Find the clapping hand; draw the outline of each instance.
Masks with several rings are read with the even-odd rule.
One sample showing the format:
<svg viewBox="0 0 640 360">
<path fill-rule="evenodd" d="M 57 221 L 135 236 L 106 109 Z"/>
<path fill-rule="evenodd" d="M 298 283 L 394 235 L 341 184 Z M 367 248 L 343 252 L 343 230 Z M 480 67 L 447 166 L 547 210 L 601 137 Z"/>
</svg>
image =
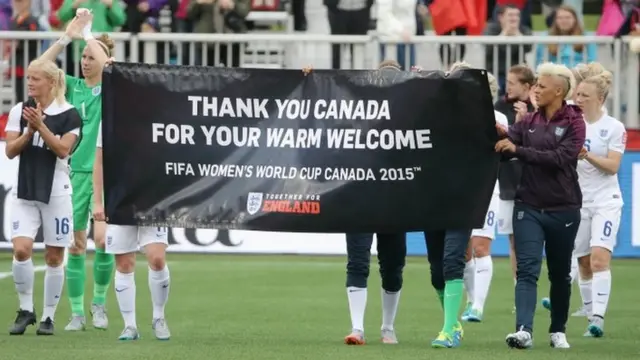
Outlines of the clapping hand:
<svg viewBox="0 0 640 360">
<path fill-rule="evenodd" d="M 508 133 L 508 129 L 504 126 L 500 124 L 496 123 L 496 128 L 498 135 L 499 138 L 503 138 L 506 137 Z"/>
<path fill-rule="evenodd" d="M 38 103 L 36 108 L 28 107 L 23 108 L 23 117 L 27 120 L 29 127 L 36 131 L 40 129 L 44 124 L 44 120 L 46 116 L 43 114 L 40 103 Z"/>
<path fill-rule="evenodd" d="M 588 154 L 588 150 L 584 147 L 583 146 L 578 155 L 578 159 L 581 160 L 585 159 L 586 158 Z"/>
<path fill-rule="evenodd" d="M 304 76 L 306 76 L 310 74 L 313 70 L 313 67 L 310 65 L 307 66 L 302 69 L 302 70 L 304 74 Z"/>
<path fill-rule="evenodd" d="M 514 104 L 514 109 L 516 113 L 516 117 L 515 121 L 518 122 L 522 120 L 526 115 L 528 112 L 528 107 L 526 103 L 522 101 L 519 101 Z"/>
</svg>

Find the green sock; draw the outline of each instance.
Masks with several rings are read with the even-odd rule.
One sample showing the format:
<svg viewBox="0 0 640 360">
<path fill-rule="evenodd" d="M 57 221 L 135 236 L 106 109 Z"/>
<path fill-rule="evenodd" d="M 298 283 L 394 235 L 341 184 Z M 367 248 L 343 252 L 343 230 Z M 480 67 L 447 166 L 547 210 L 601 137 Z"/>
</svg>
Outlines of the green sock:
<svg viewBox="0 0 640 360">
<path fill-rule="evenodd" d="M 464 287 L 462 278 L 461 279 L 447 281 L 445 284 L 444 299 L 444 310 L 445 314 L 444 319 L 444 325 L 442 331 L 448 334 L 453 334 L 456 324 L 457 326 L 460 308 L 463 300 L 463 293 Z"/>
<path fill-rule="evenodd" d="M 442 308 L 444 309 L 444 290 L 436 290 L 438 297 L 439 300 Z"/>
<path fill-rule="evenodd" d="M 106 300 L 106 294 L 112 277 L 114 266 L 114 255 L 105 253 L 103 249 L 96 248 L 93 270 L 94 282 L 93 304 L 100 305 L 104 305 Z"/>
<path fill-rule="evenodd" d="M 67 289 L 72 313 L 80 316 L 84 316 L 84 289 L 86 273 L 85 270 L 85 255 L 79 255 L 69 254 L 66 272 Z"/>
</svg>

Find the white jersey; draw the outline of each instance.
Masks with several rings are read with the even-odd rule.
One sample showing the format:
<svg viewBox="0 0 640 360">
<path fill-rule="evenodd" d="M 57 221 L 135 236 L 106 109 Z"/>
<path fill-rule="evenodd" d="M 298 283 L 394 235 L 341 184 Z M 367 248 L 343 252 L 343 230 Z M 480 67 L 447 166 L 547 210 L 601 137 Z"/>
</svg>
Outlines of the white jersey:
<svg viewBox="0 0 640 360">
<path fill-rule="evenodd" d="M 502 113 L 498 111 L 494 110 L 494 112 L 496 123 L 508 128 L 509 126 L 507 117 Z M 499 194 L 499 187 L 498 182 L 497 180 L 494 189 L 494 195 Z"/>
<path fill-rule="evenodd" d="M 72 188 L 70 179 L 69 156 L 63 159 L 57 158 L 52 185 L 51 196 L 67 195 L 72 193 Z M 20 103 L 13 107 L 10 111 L 5 131 L 8 132 L 21 132 L 22 104 Z M 42 112 L 46 115 L 53 116 L 69 110 L 74 107 L 66 102 L 59 104 L 55 101 Z M 16 176 L 16 185 L 12 189 L 12 195 L 17 195 L 18 174 Z M 79 137 L 80 128 L 76 128 L 69 132 Z M 18 162 L 20 157 L 18 156 Z"/>
<path fill-rule="evenodd" d="M 623 202 L 617 174 L 611 175 L 606 174 L 585 160 L 578 161 L 577 170 L 579 177 L 579 181 L 583 196 L 583 207 L 622 206 Z M 601 119 L 591 124 L 586 123 L 586 133 L 585 148 L 592 154 L 601 157 L 607 157 L 609 151 L 614 151 L 623 154 L 625 150 L 626 142 L 626 131 L 623 124 L 616 119 L 607 115 L 603 115 Z"/>
</svg>

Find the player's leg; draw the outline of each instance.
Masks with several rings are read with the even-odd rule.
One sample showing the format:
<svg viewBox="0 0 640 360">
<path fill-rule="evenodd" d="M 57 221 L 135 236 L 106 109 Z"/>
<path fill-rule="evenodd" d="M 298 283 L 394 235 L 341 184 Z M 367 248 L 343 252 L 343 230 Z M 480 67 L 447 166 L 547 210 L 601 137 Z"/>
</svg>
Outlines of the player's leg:
<svg viewBox="0 0 640 360">
<path fill-rule="evenodd" d="M 94 286 L 93 291 L 93 299 L 91 305 L 92 322 L 95 329 L 107 329 L 108 325 L 108 319 L 106 309 L 106 295 L 113 276 L 113 272 L 115 265 L 115 260 L 113 255 L 105 252 L 105 242 L 106 222 L 93 221 L 93 230 L 94 240 L 96 248 L 93 269 Z"/>
<path fill-rule="evenodd" d="M 461 336 L 457 335 L 462 332 L 460 324 L 458 320 L 464 295 L 464 286 L 463 281 L 465 262 L 465 255 L 468 248 L 469 241 L 471 234 L 471 229 L 460 229 L 458 230 L 446 230 L 444 240 L 443 265 L 443 276 L 445 284 L 444 295 L 444 323 L 439 336 L 432 343 L 432 347 L 441 348 L 447 348 L 456 347 L 460 345 Z"/>
<path fill-rule="evenodd" d="M 592 294 L 592 275 L 590 258 L 591 250 L 591 240 L 593 233 L 593 210 L 585 208 L 581 210 L 581 220 L 575 242 L 575 246 L 573 256 L 576 260 L 577 266 L 579 292 L 581 297 L 581 307 L 571 315 L 577 317 L 590 317 L 592 310 L 593 299 Z M 572 265 L 573 267 L 573 258 Z"/>
<path fill-rule="evenodd" d="M 534 317 L 537 300 L 537 284 L 541 270 L 542 258 L 545 236 L 541 220 L 541 212 L 522 204 L 515 204 L 513 217 L 514 247 L 517 263 L 517 279 L 515 289 L 516 315 L 515 332 L 507 334 L 506 341 L 508 346 L 512 348 L 523 349 L 529 348 L 533 345 L 532 338 Z"/>
<path fill-rule="evenodd" d="M 513 230 L 512 221 L 513 215 L 514 201 L 510 200 L 499 200 L 498 211 L 498 223 L 497 232 L 501 235 L 507 235 L 509 239 L 509 257 L 512 274 L 514 281 L 514 287 L 516 280 L 516 268 L 517 268 L 515 255 Z M 515 305 L 513 311 L 515 314 Z"/>
<path fill-rule="evenodd" d="M 118 305 L 124 321 L 124 329 L 119 337 L 119 340 L 137 340 L 139 337 L 136 318 L 136 286 L 134 273 L 136 258 L 136 253 L 138 249 L 138 226 L 131 226 L 109 225 L 108 223 L 106 230 L 106 244 L 105 251 L 109 254 L 115 255 L 116 269 L 114 283 Z"/>
<path fill-rule="evenodd" d="M 569 276 L 576 236 L 579 228 L 581 216 L 579 209 L 542 214 L 546 240 L 545 249 L 550 287 L 550 297 L 552 305 L 550 312 L 551 320 L 549 330 L 551 346 L 555 348 L 570 348 L 566 338 L 566 325 L 569 313 L 571 290 L 571 284 Z"/>
<path fill-rule="evenodd" d="M 73 198 L 73 241 L 69 250 L 66 275 L 67 291 L 70 303 L 72 316 L 70 322 L 64 329 L 68 331 L 81 331 L 85 329 L 85 318 L 84 299 L 86 270 L 85 266 L 87 238 L 87 228 L 89 220 L 92 188 L 89 181 L 91 175 L 86 173 L 71 172 L 71 180 L 73 191 L 72 200 Z"/>
<path fill-rule="evenodd" d="M 36 316 L 34 308 L 33 294 L 34 278 L 34 266 L 32 260 L 33 243 L 41 223 L 41 219 L 39 211 L 34 202 L 25 201 L 20 199 L 13 198 L 11 201 L 11 220 L 12 228 L 11 235 L 13 246 L 13 254 L 12 271 L 15 288 L 18 295 L 19 303 L 19 307 L 15 321 L 9 331 L 10 335 L 22 335 L 28 326 L 36 324 Z"/>
<path fill-rule="evenodd" d="M 73 216 L 72 195 L 64 195 L 62 196 L 52 196 L 48 204 L 38 204 L 42 219 L 43 236 L 45 247 L 45 259 L 46 267 L 44 279 L 44 286 L 43 311 L 40 324 L 37 330 L 38 335 L 54 335 L 54 327 L 55 313 L 63 290 L 64 280 L 64 250 L 72 243 Z"/>
<path fill-rule="evenodd" d="M 465 265 L 463 278 L 464 286 L 466 293 L 467 302 L 464 310 L 461 316 L 461 320 L 467 321 L 472 308 L 474 296 L 475 270 L 475 261 L 473 251 L 473 247 L 470 241 L 465 257 Z"/>
<path fill-rule="evenodd" d="M 593 217 L 592 224 L 591 254 L 592 286 L 593 310 L 589 325 L 587 329 L 590 334 L 595 337 L 599 337 L 603 336 L 604 320 L 611 292 L 612 277 L 610 267 L 612 252 L 615 246 L 621 217 L 621 207 L 599 208 Z"/>
<path fill-rule="evenodd" d="M 346 286 L 352 329 L 351 333 L 344 338 L 345 344 L 352 345 L 361 345 L 365 343 L 364 334 L 364 318 L 367 302 L 367 284 L 370 268 L 370 252 L 373 239 L 373 234 L 369 233 L 348 233 L 346 236 L 347 258 L 347 271 Z"/>
<path fill-rule="evenodd" d="M 399 303 L 400 295 L 403 283 L 403 271 L 406 259 L 406 233 L 399 233 L 385 234 L 377 233 L 377 240 L 378 259 L 382 284 L 381 294 L 382 298 L 382 315 L 381 338 L 383 343 L 388 344 L 397 344 L 397 339 L 394 325 Z"/>
<path fill-rule="evenodd" d="M 165 317 L 165 307 L 168 300 L 170 288 L 170 274 L 168 266 L 166 262 L 166 250 L 168 246 L 168 237 L 167 228 L 163 227 L 139 227 L 138 234 L 139 232 L 140 247 L 144 252 L 146 256 L 149 268 L 148 273 L 148 283 L 151 295 L 152 304 L 153 308 L 152 327 L 155 337 L 159 340 L 169 340 L 171 335 Z"/>
<path fill-rule="evenodd" d="M 590 266 L 590 260 L 591 222 L 591 211 L 588 209 L 581 209 L 581 219 L 575 241 L 575 246 L 572 257 L 572 272 L 574 264 L 578 269 L 578 283 L 582 306 L 571 316 L 580 317 L 588 316 L 591 312 L 592 299 L 591 292 L 592 276 Z M 552 304 L 549 297 L 544 297 L 541 302 L 542 306 L 548 310 L 551 310 Z"/>
<path fill-rule="evenodd" d="M 496 233 L 496 222 L 498 215 L 499 199 L 496 194 L 492 199 L 485 220 L 483 228 L 472 231 L 471 242 L 473 249 L 475 258 L 474 291 L 473 305 L 467 320 L 473 322 L 478 322 L 482 321 L 485 302 L 487 298 L 493 274 L 493 265 L 491 255 L 491 245 Z"/>
<path fill-rule="evenodd" d="M 443 264 L 444 242 L 445 231 L 428 231 L 424 233 L 428 259 L 430 266 L 430 274 L 432 286 L 435 290 L 442 308 L 444 309 L 444 297 L 445 283 L 443 273 Z"/>
</svg>

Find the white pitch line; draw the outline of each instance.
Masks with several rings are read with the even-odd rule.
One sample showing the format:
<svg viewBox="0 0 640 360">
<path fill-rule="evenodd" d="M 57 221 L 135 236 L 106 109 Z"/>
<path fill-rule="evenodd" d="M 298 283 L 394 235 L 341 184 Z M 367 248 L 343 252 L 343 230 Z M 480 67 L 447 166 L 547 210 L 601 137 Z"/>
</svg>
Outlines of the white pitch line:
<svg viewBox="0 0 640 360">
<path fill-rule="evenodd" d="M 0 280 L 13 277 L 13 273 L 11 272 L 0 272 Z M 33 268 L 35 273 L 45 271 L 47 267 L 45 266 L 37 266 Z"/>
</svg>

